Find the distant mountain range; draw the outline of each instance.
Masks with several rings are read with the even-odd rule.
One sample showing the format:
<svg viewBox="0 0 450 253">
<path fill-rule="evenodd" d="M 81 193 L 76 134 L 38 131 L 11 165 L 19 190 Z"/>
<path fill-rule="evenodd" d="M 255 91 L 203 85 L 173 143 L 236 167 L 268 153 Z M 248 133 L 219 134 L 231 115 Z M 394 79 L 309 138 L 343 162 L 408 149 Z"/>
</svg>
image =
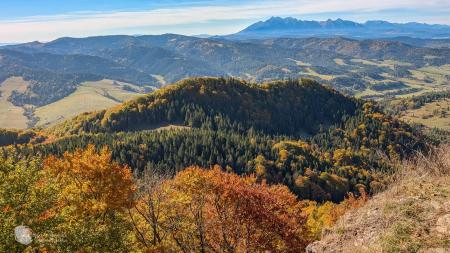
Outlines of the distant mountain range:
<svg viewBox="0 0 450 253">
<path fill-rule="evenodd" d="M 385 21 L 376 20 L 363 23 L 359 23 L 351 21 L 339 19 L 333 20 L 329 19 L 325 21 L 311 21 L 301 20 L 290 17 L 285 18 L 277 17 L 273 17 L 265 21 L 261 21 L 253 24 L 239 32 L 225 37 L 229 39 L 247 39 L 281 37 L 334 37 L 338 36 L 354 38 L 388 38 L 408 36 L 407 37 L 430 39 L 450 39 L 450 26 L 446 25 L 433 25 L 413 22 L 407 23 L 392 23 Z"/>
</svg>

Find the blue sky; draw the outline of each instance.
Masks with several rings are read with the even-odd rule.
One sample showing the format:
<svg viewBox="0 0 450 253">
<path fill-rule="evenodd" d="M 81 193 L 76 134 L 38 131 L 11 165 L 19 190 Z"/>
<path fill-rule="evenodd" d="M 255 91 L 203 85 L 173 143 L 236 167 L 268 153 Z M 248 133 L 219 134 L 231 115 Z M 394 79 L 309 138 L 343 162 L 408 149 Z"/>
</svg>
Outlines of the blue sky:
<svg viewBox="0 0 450 253">
<path fill-rule="evenodd" d="M 222 1 L 200 0 L 162 0 L 158 1 L 140 0 L 60 0 L 2 0 L 0 3 L 0 8 L 2 14 L 0 19 L 5 19 L 30 16 L 43 15 L 51 15 L 74 12 L 97 11 L 137 11 L 145 9 L 150 9 L 183 6 L 199 6 L 206 5 L 229 4 L 235 4 L 243 1 Z"/>
<path fill-rule="evenodd" d="M 334 19 L 340 18 L 363 22 L 367 20 L 385 20 L 395 22 L 418 22 L 450 24 L 450 0 L 289 0 L 233 0 L 229 1 L 217 0 L 82 0 L 0 0 L 0 42 L 22 42 L 38 40 L 46 41 L 65 36 L 80 37 L 97 35 L 118 34 L 150 34 L 177 33 L 190 35 L 197 34 L 227 34 L 236 32 L 257 21 L 266 19 L 272 16 L 291 16 L 302 19 L 324 20 L 330 18 Z"/>
</svg>

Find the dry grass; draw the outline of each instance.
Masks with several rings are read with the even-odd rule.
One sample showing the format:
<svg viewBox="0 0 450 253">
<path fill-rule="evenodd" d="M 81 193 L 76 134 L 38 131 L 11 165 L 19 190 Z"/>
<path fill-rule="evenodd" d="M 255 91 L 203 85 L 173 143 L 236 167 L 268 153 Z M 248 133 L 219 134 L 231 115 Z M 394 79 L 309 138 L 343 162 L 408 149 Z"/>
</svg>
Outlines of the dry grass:
<svg viewBox="0 0 450 253">
<path fill-rule="evenodd" d="M 310 252 L 432 252 L 450 252 L 450 144 L 433 149 L 426 155 L 419 153 L 413 158 L 396 165 L 399 169 L 393 178 L 392 183 L 387 190 L 376 195 L 363 207 L 349 212 L 338 221 L 332 231 L 324 236 L 321 241 L 316 242 L 309 247 Z"/>
<path fill-rule="evenodd" d="M 422 124 L 426 126 L 431 128 L 435 127 L 443 130 L 450 131 L 450 99 L 441 99 L 441 100 L 428 103 L 421 107 L 416 109 L 411 109 L 404 112 L 401 117 L 404 120 L 410 122 Z"/>
<path fill-rule="evenodd" d="M 445 145 L 437 148 L 433 148 L 427 156 L 421 153 L 416 154 L 415 158 L 405 161 L 398 172 L 390 190 L 385 195 L 385 203 L 383 207 L 383 214 L 388 222 L 378 242 L 384 252 L 425 252 L 438 249 L 444 252 L 450 252 L 450 223 L 446 223 L 450 218 L 450 145 Z"/>
<path fill-rule="evenodd" d="M 304 62 L 300 60 L 297 60 L 290 58 L 287 59 L 290 60 L 296 63 L 297 66 L 307 67 L 311 66 L 311 64 Z"/>
<path fill-rule="evenodd" d="M 342 75 L 327 75 L 318 73 L 314 70 L 308 67 L 306 69 L 307 72 L 303 72 L 299 73 L 302 74 L 317 77 L 323 80 L 328 80 L 328 81 L 333 79 L 337 77 L 339 77 Z"/>
<path fill-rule="evenodd" d="M 164 77 L 165 76 L 159 75 L 154 75 L 156 74 L 152 75 L 152 77 L 154 77 L 159 82 L 163 85 L 166 85 L 167 83 Z"/>
<path fill-rule="evenodd" d="M 403 162 L 403 166 L 401 166 L 402 169 L 397 173 L 398 177 L 397 181 L 408 180 L 417 180 L 425 177 L 440 178 L 445 178 L 450 177 L 450 144 L 444 144 L 439 147 L 432 147 L 429 153 L 426 156 L 422 153 L 417 153 L 413 159 L 410 159 Z"/>
</svg>

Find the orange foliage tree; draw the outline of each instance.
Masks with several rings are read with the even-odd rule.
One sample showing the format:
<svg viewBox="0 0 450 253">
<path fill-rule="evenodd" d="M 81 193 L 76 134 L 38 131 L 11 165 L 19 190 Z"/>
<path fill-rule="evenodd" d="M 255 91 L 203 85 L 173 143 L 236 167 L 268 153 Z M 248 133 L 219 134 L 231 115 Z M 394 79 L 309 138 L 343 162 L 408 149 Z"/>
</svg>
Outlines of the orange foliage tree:
<svg viewBox="0 0 450 253">
<path fill-rule="evenodd" d="M 73 153 L 65 153 L 62 158 L 51 156 L 46 159 L 44 169 L 57 179 L 61 184 L 62 188 L 60 204 L 64 206 L 73 206 L 79 214 L 104 214 L 105 212 L 119 210 L 132 204 L 134 189 L 134 185 L 130 168 L 126 166 L 121 166 L 117 163 L 111 161 L 111 153 L 107 148 L 103 148 L 98 154 L 93 145 L 89 145 L 86 150 L 77 150 Z"/>
<path fill-rule="evenodd" d="M 47 183 L 56 185 L 59 189 L 56 204 L 50 212 L 59 214 L 62 221 L 56 229 L 57 233 L 61 237 L 56 244 L 56 250 L 81 251 L 90 251 L 111 252 L 125 250 L 131 246 L 125 238 L 130 228 L 124 215 L 127 208 L 133 205 L 134 183 L 130 169 L 126 166 L 122 166 L 111 160 L 111 154 L 108 149 L 104 148 L 100 152 L 96 152 L 94 145 L 89 145 L 86 150 L 77 150 L 72 153 L 66 153 L 60 158 L 53 156 L 48 157 L 43 164 Z"/>
<path fill-rule="evenodd" d="M 165 200 L 159 204 L 163 209 L 159 224 L 165 235 L 162 247 L 184 252 L 260 252 L 264 251 L 277 252 L 302 252 L 307 244 L 305 227 L 306 217 L 302 216 L 302 205 L 287 187 L 279 185 L 273 186 L 257 183 L 255 177 L 240 177 L 235 174 L 226 173 L 217 167 L 211 170 L 206 170 L 196 167 L 191 167 L 177 174 L 174 179 L 165 181 L 161 190 L 165 192 Z"/>
</svg>

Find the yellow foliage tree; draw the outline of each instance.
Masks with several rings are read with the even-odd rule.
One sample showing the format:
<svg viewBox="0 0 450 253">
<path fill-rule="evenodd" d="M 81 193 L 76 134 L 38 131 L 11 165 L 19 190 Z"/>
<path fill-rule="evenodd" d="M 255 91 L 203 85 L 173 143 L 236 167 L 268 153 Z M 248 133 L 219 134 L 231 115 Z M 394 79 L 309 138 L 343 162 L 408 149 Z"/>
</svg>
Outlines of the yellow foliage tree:
<svg viewBox="0 0 450 253">
<path fill-rule="evenodd" d="M 44 171 L 47 175 L 47 183 L 57 184 L 59 191 L 56 204 L 52 211 L 60 214 L 63 221 L 57 229 L 63 238 L 58 246 L 70 251 L 82 251 L 119 252 L 130 247 L 128 240 L 124 239 L 127 235 L 130 228 L 123 216 L 127 208 L 133 206 L 133 196 L 135 188 L 130 169 L 126 166 L 121 166 L 117 163 L 112 161 L 110 151 L 104 147 L 98 154 L 93 145 L 89 145 L 86 150 L 79 149 L 72 153 L 66 152 L 61 159 L 52 155 L 44 161 Z"/>
</svg>

